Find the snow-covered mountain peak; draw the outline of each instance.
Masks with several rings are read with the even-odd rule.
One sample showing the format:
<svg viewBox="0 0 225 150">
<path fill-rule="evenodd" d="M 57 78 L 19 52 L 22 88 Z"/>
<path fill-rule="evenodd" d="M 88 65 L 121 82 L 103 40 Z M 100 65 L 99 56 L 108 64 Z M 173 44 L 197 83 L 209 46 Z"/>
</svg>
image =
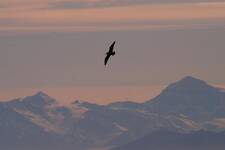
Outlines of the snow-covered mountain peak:
<svg viewBox="0 0 225 150">
<path fill-rule="evenodd" d="M 26 97 L 21 100 L 23 103 L 26 103 L 34 105 L 42 106 L 54 104 L 58 103 L 56 102 L 57 101 L 43 92 L 39 92 L 31 96 Z"/>
<path fill-rule="evenodd" d="M 184 88 L 189 89 L 193 88 L 191 89 L 195 88 L 193 89 L 198 88 L 213 88 L 204 81 L 190 76 L 187 76 L 178 81 L 174 83 L 167 87 L 170 88 Z"/>
</svg>

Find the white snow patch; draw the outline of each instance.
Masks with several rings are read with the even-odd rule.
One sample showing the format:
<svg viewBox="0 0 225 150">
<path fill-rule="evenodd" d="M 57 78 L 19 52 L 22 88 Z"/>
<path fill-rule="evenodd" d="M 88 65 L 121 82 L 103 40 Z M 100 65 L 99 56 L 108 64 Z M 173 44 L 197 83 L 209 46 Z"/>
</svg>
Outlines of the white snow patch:
<svg viewBox="0 0 225 150">
<path fill-rule="evenodd" d="M 120 130 L 124 132 L 127 132 L 128 130 L 128 129 L 116 123 L 113 124 Z"/>
<path fill-rule="evenodd" d="M 192 128 L 198 128 L 199 125 L 193 121 L 189 119 L 183 118 L 179 118 L 179 120 L 180 120 L 186 125 Z"/>
<path fill-rule="evenodd" d="M 54 132 L 60 134 L 64 133 L 64 132 L 63 128 L 62 128 L 56 124 L 49 121 L 44 118 L 43 118 L 40 116 L 29 111 L 24 110 L 14 109 L 16 112 L 21 114 L 25 117 L 31 120 L 32 122 L 40 127 L 44 128 L 45 131 L 50 132 Z"/>
<path fill-rule="evenodd" d="M 216 118 L 218 119 L 215 119 L 210 123 L 220 128 L 225 128 L 225 118 Z"/>
<path fill-rule="evenodd" d="M 72 113 L 74 118 L 76 119 L 80 119 L 84 118 L 84 114 L 88 111 L 88 108 L 82 107 L 75 105 L 71 106 L 68 106 L 68 107 Z"/>
</svg>

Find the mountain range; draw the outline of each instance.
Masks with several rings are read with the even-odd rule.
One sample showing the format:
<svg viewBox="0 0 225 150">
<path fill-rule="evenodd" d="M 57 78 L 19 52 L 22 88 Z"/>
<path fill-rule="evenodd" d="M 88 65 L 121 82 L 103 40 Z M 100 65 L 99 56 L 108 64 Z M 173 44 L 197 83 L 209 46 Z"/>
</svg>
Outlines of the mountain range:
<svg viewBox="0 0 225 150">
<path fill-rule="evenodd" d="M 117 102 L 106 105 L 95 104 L 88 102 L 75 101 L 67 106 L 62 106 L 53 98 L 42 92 L 39 92 L 35 95 L 4 102 L 0 102 L 0 147 L 5 150 L 9 150 L 13 149 L 20 150 L 75 150 L 103 149 L 130 150 L 137 149 L 141 150 L 158 149 L 162 150 L 168 148 L 168 150 L 173 149 L 184 149 L 184 147 L 192 149 L 201 150 L 205 148 L 212 148 L 209 144 L 215 148 L 225 148 L 225 131 L 225 90 L 214 87 L 199 79 L 188 76 L 172 84 L 167 87 L 156 97 L 143 103 L 125 102 Z"/>
</svg>

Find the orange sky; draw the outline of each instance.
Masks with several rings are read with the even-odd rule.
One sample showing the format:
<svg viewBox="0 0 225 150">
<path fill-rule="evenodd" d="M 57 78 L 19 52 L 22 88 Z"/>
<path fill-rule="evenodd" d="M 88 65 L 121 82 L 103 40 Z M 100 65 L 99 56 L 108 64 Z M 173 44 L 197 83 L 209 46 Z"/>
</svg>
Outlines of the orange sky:
<svg viewBox="0 0 225 150">
<path fill-rule="evenodd" d="M 43 91 L 49 95 L 50 96 L 55 98 L 61 102 L 65 103 L 69 103 L 74 101 L 77 100 L 81 100 L 88 101 L 96 103 L 106 104 L 110 102 L 121 101 L 129 100 L 130 101 L 142 102 L 150 99 L 159 94 L 164 87 L 165 86 L 138 86 L 134 87 L 130 86 L 108 87 L 99 86 L 95 87 L 88 87 L 83 86 L 79 87 L 57 88 L 30 89 L 18 89 L 1 91 L 0 94 L 0 99 L 3 100 L 8 100 L 20 97 L 22 97 L 34 94 L 39 91 Z"/>
<path fill-rule="evenodd" d="M 133 0 L 124 1 L 128 4 L 122 5 L 120 0 L 8 0 L 0 1 L 0 68 L 0 100 L 6 100 L 31 95 L 41 90 L 58 99 L 67 103 L 77 99 L 88 100 L 99 103 L 107 103 L 112 101 L 125 100 L 137 101 L 141 102 L 149 99 L 159 94 L 164 86 L 154 86 L 154 84 L 164 84 L 178 77 L 193 74 L 210 81 L 214 84 L 224 84 L 224 41 L 225 1 L 204 1 L 206 2 L 198 1 L 195 2 L 186 0 L 182 3 L 175 1 L 167 3 L 163 2 L 159 3 L 150 3 L 146 0 L 144 4 Z M 106 49 L 110 42 L 116 39 L 119 41 L 116 48 L 120 54 L 113 59 L 113 66 L 107 70 L 102 66 L 102 62 Z M 24 32 L 28 30 L 30 34 L 21 36 L 16 34 L 17 31 Z M 66 3 L 73 4 L 75 3 L 76 7 L 67 8 L 62 4 Z M 13 33 L 6 37 L 3 33 L 9 31 Z M 163 30 L 166 32 L 153 32 L 152 30 Z M 73 85 L 88 85 L 84 86 L 73 87 Z M 206 30 L 198 30 L 198 32 L 194 29 L 204 29 L 206 26 Z M 90 34 L 85 34 L 89 31 L 95 31 Z M 38 35 L 41 31 L 46 34 Z M 107 87 L 97 85 L 111 85 Z M 84 6 L 78 7 L 81 2 Z M 21 87 L 31 87 L 29 88 L 19 88 Z M 134 2 L 132 5 L 128 2 Z M 104 6 L 100 6 L 103 2 Z"/>
<path fill-rule="evenodd" d="M 50 96 L 57 99 L 58 101 L 63 103 L 66 104 L 73 102 L 76 100 L 80 100 L 87 101 L 95 103 L 103 104 L 107 104 L 111 102 L 121 101 L 125 101 L 144 102 L 153 98 L 159 94 L 166 86 L 138 86 L 134 87 L 131 86 L 107 87 L 100 86 L 96 87 L 88 87 L 82 86 L 80 87 L 56 88 L 31 89 L 21 89 L 7 90 L 0 92 L 0 99 L 3 100 L 8 100 L 20 97 L 24 97 L 27 96 L 32 95 L 41 90 L 48 94 Z M 215 85 L 216 87 L 223 88 L 225 89 L 225 85 Z"/>
<path fill-rule="evenodd" d="M 140 22 L 157 21 L 166 21 L 165 25 L 158 24 L 158 26 L 163 28 L 172 26 L 174 29 L 174 26 L 185 26 L 185 24 L 176 23 L 179 21 L 187 21 L 195 25 L 194 21 L 206 20 L 217 19 L 225 19 L 225 3 L 221 2 L 189 3 L 182 3 L 160 4 L 140 4 L 129 6 L 121 6 L 102 8 L 90 8 L 68 9 L 62 8 L 52 9 L 48 8 L 51 1 L 41 1 L 43 2 L 34 1 L 33 3 L 29 3 L 25 1 L 27 3 L 20 3 L 17 1 L 20 5 L 12 5 L 15 4 L 15 0 L 10 3 L 8 2 L 2 3 L 9 7 L 1 8 L 0 15 L 0 20 L 10 20 L 13 24 L 6 24 L 0 25 L 1 30 L 45 30 L 53 30 L 55 26 L 55 31 L 62 30 L 72 30 L 81 31 L 84 26 L 83 31 L 92 30 L 98 30 L 102 29 L 104 30 L 121 29 L 121 27 L 129 29 L 129 28 L 134 29 L 153 28 L 147 23 L 142 23 Z M 137 26 L 133 27 L 135 22 L 141 23 Z M 90 1 L 94 3 L 96 1 Z M 46 8 L 44 9 L 38 9 L 41 8 Z"/>
</svg>

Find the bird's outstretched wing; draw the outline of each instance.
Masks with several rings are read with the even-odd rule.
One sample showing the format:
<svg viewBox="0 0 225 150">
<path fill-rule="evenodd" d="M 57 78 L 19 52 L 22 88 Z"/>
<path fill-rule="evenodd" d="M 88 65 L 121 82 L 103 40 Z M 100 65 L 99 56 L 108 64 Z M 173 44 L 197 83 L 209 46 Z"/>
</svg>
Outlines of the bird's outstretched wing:
<svg viewBox="0 0 225 150">
<path fill-rule="evenodd" d="M 104 62 L 105 66 L 106 66 L 108 61 L 110 57 L 110 55 L 107 55 Z"/>
<path fill-rule="evenodd" d="M 110 45 L 109 52 L 113 52 L 114 46 L 116 42 L 115 40 L 111 46 Z"/>
</svg>

